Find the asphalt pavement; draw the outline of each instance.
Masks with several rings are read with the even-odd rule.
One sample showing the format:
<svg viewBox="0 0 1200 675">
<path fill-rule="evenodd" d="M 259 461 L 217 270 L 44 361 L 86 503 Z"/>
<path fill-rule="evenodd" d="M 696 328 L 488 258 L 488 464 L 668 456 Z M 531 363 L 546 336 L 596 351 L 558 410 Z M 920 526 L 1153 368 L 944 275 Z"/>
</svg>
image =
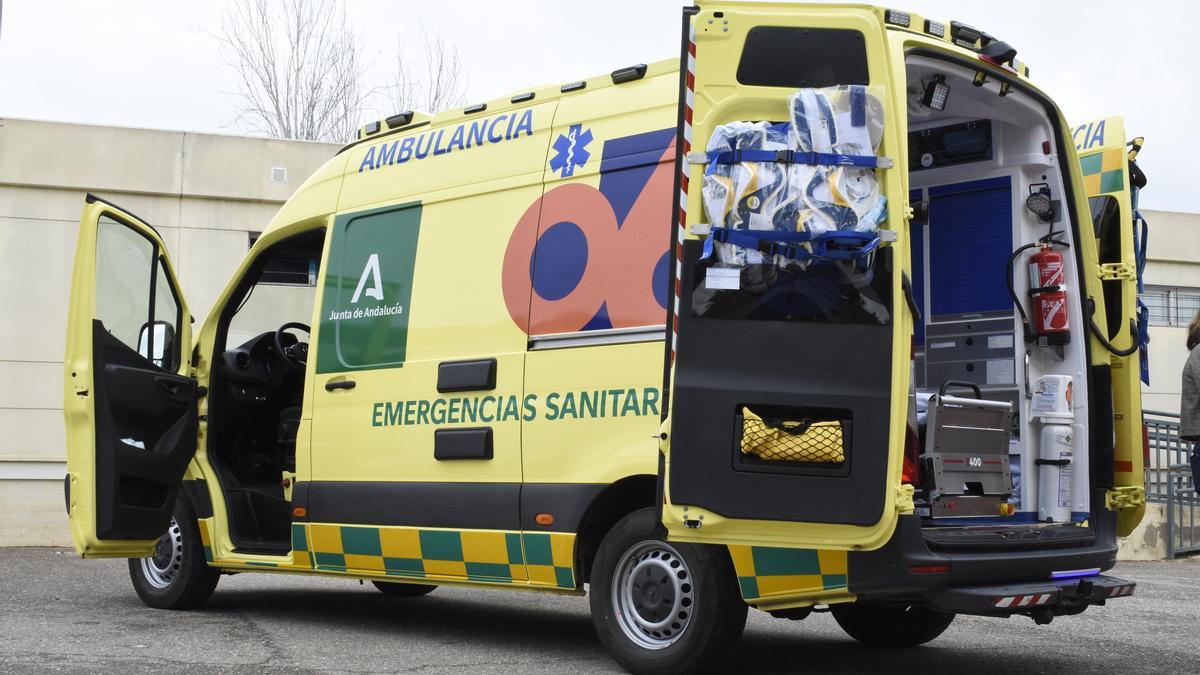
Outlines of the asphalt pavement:
<svg viewBox="0 0 1200 675">
<path fill-rule="evenodd" d="M 202 608 L 182 613 L 146 608 L 131 590 L 125 560 L 84 561 L 64 549 L 0 549 L 0 672 L 165 672 L 481 672 L 619 672 L 593 634 L 586 598 L 488 590 L 440 588 L 421 598 L 392 598 L 356 581 L 271 574 L 243 574 L 223 577 L 213 597 Z M 999 619 L 959 617 L 946 633 L 925 647 L 900 651 L 870 651 L 845 636 L 827 613 L 796 622 L 752 611 L 745 635 L 730 663 L 731 671 L 778 672 L 989 672 L 1052 673 L 1094 671 L 1200 673 L 1200 558 L 1168 562 L 1121 563 L 1111 574 L 1139 582 L 1137 594 L 1040 627 L 1027 618 Z"/>
</svg>

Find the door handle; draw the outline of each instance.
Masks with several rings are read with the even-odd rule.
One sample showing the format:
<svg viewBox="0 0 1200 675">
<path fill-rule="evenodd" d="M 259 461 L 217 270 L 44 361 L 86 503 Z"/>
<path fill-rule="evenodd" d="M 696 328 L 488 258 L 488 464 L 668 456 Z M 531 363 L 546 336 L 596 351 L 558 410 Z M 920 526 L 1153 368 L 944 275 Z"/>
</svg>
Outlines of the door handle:
<svg viewBox="0 0 1200 675">
<path fill-rule="evenodd" d="M 345 390 L 349 390 L 356 387 L 356 382 L 351 379 L 344 379 L 340 380 L 335 380 L 327 381 L 324 388 L 328 391 L 332 391 L 341 389 Z"/>
<path fill-rule="evenodd" d="M 185 402 L 190 401 L 194 393 L 190 388 L 185 389 L 186 383 L 175 380 L 160 377 L 156 379 L 156 384 L 161 393 L 173 401 Z"/>
</svg>

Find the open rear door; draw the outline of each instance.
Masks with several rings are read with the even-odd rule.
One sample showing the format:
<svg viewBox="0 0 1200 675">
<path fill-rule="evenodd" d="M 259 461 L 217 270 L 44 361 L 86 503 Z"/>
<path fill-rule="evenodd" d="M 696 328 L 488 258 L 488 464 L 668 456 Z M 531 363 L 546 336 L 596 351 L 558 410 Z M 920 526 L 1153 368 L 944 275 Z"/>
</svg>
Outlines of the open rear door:
<svg viewBox="0 0 1200 675">
<path fill-rule="evenodd" d="M 1122 117 L 1109 117 L 1076 126 L 1073 135 L 1096 238 L 1105 311 L 1092 317 L 1095 327 L 1119 353 L 1099 351 L 1110 356 L 1115 439 L 1113 454 L 1112 492 L 1108 496 L 1109 505 L 1118 510 L 1118 535 L 1127 537 L 1141 520 L 1144 513 L 1144 469 L 1140 378 L 1146 375 L 1146 335 L 1148 314 L 1142 310 L 1138 296 L 1141 266 L 1136 234 L 1144 231 L 1144 225 L 1136 222 L 1126 136 Z"/>
<path fill-rule="evenodd" d="M 71 531 L 78 552 L 85 557 L 131 557 L 151 555 L 157 538 L 166 531 L 179 486 L 197 443 L 196 381 L 187 376 L 190 339 L 190 316 L 159 233 L 134 215 L 88 194 L 80 224 L 68 321 L 64 402 L 68 451 L 67 502 Z"/>
<path fill-rule="evenodd" d="M 892 535 L 899 513 L 912 510 L 912 488 L 901 484 L 913 317 L 905 300 L 901 251 L 907 250 L 902 152 L 904 91 L 895 92 L 881 10 L 868 8 L 766 4 L 706 3 L 685 22 L 682 137 L 689 149 L 682 164 L 678 259 L 667 431 L 663 441 L 663 522 L 672 541 L 864 550 L 881 547 Z M 851 152 L 834 144 L 826 160 L 788 156 L 782 172 L 804 164 L 802 188 L 813 185 L 814 169 L 825 170 L 828 181 L 838 180 L 838 171 L 865 157 L 878 183 L 877 205 L 887 205 L 867 233 L 875 241 L 850 240 L 858 255 L 835 260 L 805 258 L 819 247 L 813 240 L 748 241 L 730 230 L 731 215 L 712 214 L 704 176 L 722 170 L 711 141 L 718 126 L 737 121 L 779 124 L 810 124 L 802 132 L 817 134 L 815 118 L 837 123 L 841 133 L 870 120 L 875 148 Z M 760 153 L 735 156 L 765 160 L 743 169 L 765 189 L 735 194 L 728 208 L 753 221 L 770 192 L 771 159 Z M 796 117 L 798 90 L 843 86 L 850 104 L 842 120 L 835 95 L 806 99 L 807 122 Z M 803 224 L 821 208 L 821 193 L 794 197 Z M 843 220 L 832 227 L 834 235 L 856 228 Z M 711 241 L 722 226 L 729 239 Z"/>
</svg>

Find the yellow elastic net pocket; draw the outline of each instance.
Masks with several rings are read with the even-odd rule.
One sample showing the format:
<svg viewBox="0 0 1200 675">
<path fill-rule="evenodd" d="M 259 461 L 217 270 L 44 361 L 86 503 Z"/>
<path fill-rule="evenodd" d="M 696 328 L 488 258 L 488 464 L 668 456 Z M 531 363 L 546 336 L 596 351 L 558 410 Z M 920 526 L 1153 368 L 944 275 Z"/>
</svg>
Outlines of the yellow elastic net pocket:
<svg viewBox="0 0 1200 675">
<path fill-rule="evenodd" d="M 840 463 L 845 461 L 845 456 L 841 423 L 835 420 L 814 422 L 773 420 L 769 423 L 743 406 L 743 431 L 740 446 L 741 452 L 764 460 L 819 463 Z"/>
</svg>

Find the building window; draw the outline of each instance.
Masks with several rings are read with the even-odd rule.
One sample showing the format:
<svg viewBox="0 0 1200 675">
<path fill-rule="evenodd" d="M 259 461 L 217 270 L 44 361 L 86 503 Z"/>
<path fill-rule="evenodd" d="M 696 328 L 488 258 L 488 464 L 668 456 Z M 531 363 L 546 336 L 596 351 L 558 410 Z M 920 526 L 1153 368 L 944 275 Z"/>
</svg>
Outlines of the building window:
<svg viewBox="0 0 1200 675">
<path fill-rule="evenodd" d="M 1140 297 L 1149 309 L 1149 323 L 1153 326 L 1186 326 L 1200 309 L 1200 289 L 1171 287 L 1147 287 Z"/>
<path fill-rule="evenodd" d="M 318 272 L 318 260 L 314 258 L 304 258 L 280 254 L 269 256 L 258 283 L 304 286 L 315 286 Z M 248 249 L 253 246 L 260 236 L 261 232 L 249 232 L 248 237 Z"/>
</svg>

